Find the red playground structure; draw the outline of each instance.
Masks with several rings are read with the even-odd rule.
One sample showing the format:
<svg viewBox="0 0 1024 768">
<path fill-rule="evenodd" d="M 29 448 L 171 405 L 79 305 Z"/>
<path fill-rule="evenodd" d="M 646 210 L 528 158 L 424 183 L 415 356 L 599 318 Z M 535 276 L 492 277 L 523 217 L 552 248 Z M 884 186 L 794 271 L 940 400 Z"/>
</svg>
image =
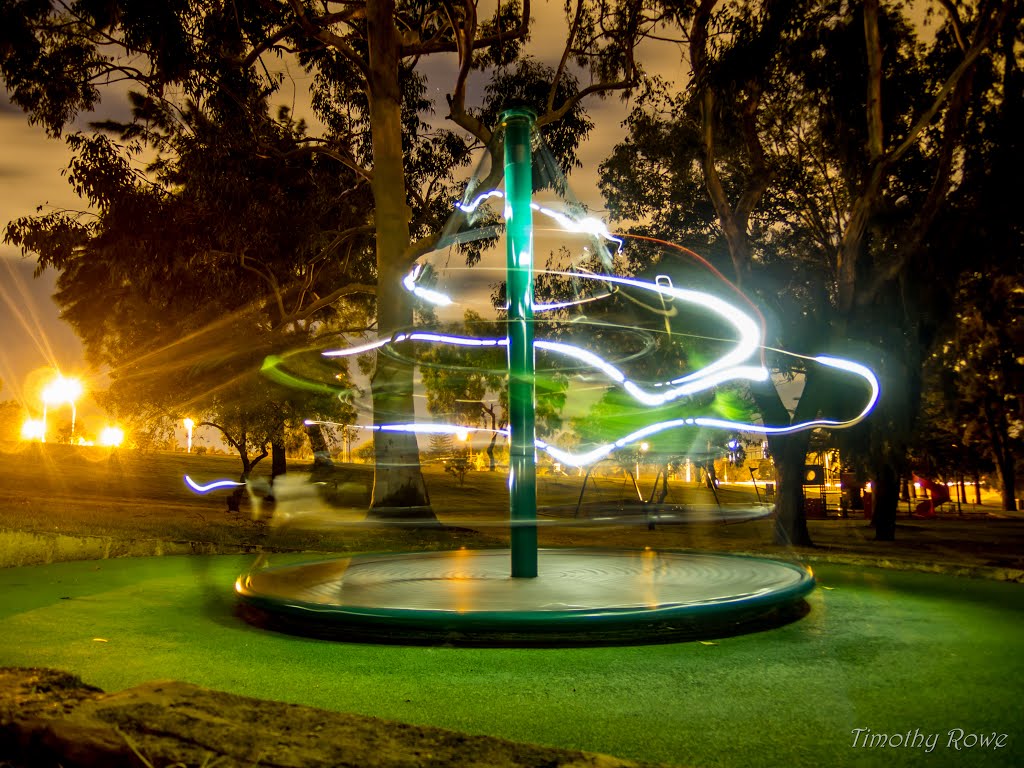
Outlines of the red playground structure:
<svg viewBox="0 0 1024 768">
<path fill-rule="evenodd" d="M 951 500 L 949 489 L 945 484 L 915 475 L 912 475 L 912 481 L 917 489 L 926 493 L 926 498 L 917 504 L 912 516 L 916 518 L 924 519 L 936 517 L 936 507 Z"/>
</svg>

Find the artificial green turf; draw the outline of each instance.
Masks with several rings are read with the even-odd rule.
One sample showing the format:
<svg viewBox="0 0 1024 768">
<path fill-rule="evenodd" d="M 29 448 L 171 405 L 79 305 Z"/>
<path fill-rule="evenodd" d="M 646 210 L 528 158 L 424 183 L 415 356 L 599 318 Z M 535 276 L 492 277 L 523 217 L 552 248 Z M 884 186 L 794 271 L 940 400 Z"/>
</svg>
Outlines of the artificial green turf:
<svg viewBox="0 0 1024 768">
<path fill-rule="evenodd" d="M 1024 733 L 1018 713 L 1024 672 L 1024 589 L 1020 585 L 832 565 L 818 569 L 820 588 L 810 596 L 811 612 L 797 623 L 765 632 L 714 641 L 618 648 L 530 649 L 425 648 L 348 644 L 275 635 L 242 624 L 231 615 L 231 582 L 250 562 L 238 557 L 149 559 L 81 562 L 0 571 L 0 666 L 56 666 L 111 691 L 154 679 L 173 678 L 242 694 L 632 758 L 697 766 L 972 765 L 1024 765 Z M 855 727 L 888 734 L 914 732 L 939 735 L 936 748 L 852 747 Z M 947 746 L 949 729 L 1008 735 L 1006 748 L 959 751 Z"/>
</svg>

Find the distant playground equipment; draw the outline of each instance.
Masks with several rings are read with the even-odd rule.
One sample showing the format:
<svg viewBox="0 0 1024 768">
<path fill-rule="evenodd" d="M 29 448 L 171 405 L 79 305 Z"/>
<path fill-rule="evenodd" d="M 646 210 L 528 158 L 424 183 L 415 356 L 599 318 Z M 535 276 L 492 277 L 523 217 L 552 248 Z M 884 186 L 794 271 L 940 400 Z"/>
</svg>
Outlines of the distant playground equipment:
<svg viewBox="0 0 1024 768">
<path fill-rule="evenodd" d="M 587 467 L 576 505 L 572 511 L 572 518 L 593 521 L 621 521 L 629 516 L 642 517 L 650 530 L 655 530 L 656 524 L 711 523 L 716 522 L 724 524 L 749 521 L 770 516 L 773 512 L 773 505 L 763 500 L 755 481 L 754 485 L 758 503 L 731 503 L 722 499 L 713 464 L 711 460 L 695 461 L 692 466 L 696 473 L 696 487 L 691 489 L 705 491 L 709 498 L 704 502 L 673 503 L 667 501 L 670 468 L 666 465 L 659 467 L 647 498 L 641 489 L 638 475 L 627 465 L 621 466 L 621 475 L 613 471 L 610 485 L 618 484 L 621 492 L 618 498 L 608 499 L 585 500 L 588 488 L 599 491 L 596 469 L 611 463 L 612 459 L 603 459 Z M 557 516 L 568 511 L 568 507 L 538 507 L 542 515 Z"/>
<path fill-rule="evenodd" d="M 920 519 L 926 519 L 935 518 L 937 514 L 936 508 L 942 504 L 950 502 L 951 498 L 949 489 L 945 484 L 915 475 L 911 478 L 916 489 L 925 493 L 925 499 L 916 504 L 912 517 Z"/>
<path fill-rule="evenodd" d="M 826 473 L 823 465 L 804 465 L 802 477 L 802 484 L 805 488 L 810 487 L 818 487 L 818 497 L 805 497 L 804 504 L 805 514 L 808 519 L 827 519 Z"/>
<path fill-rule="evenodd" d="M 916 519 L 933 519 L 937 517 L 937 508 L 943 504 L 950 503 L 952 499 L 948 485 L 944 483 L 914 474 L 911 480 L 916 495 L 907 501 L 914 506 L 909 516 Z M 870 520 L 873 516 L 873 494 L 869 487 L 862 492 L 862 498 L 864 517 Z M 919 497 L 923 494 L 924 498 Z"/>
</svg>

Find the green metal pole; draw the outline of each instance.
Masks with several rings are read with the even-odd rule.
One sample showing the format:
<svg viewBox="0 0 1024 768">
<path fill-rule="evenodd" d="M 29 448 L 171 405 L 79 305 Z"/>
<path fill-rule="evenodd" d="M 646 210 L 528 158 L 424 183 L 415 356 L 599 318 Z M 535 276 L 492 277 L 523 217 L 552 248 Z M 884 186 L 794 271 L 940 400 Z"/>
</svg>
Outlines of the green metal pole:
<svg viewBox="0 0 1024 768">
<path fill-rule="evenodd" d="M 537 577 L 535 405 L 535 370 L 533 318 L 534 285 L 533 280 L 532 176 L 531 135 L 536 116 L 529 109 L 509 109 L 502 114 L 501 121 L 505 131 L 505 176 L 506 210 L 509 383 L 510 473 L 511 577 Z"/>
</svg>

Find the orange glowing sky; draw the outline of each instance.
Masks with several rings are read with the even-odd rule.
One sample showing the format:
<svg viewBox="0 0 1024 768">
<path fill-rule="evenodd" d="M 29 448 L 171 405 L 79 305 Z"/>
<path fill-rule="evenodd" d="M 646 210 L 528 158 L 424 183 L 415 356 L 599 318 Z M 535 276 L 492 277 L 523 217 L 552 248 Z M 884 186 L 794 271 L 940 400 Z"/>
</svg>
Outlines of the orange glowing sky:
<svg viewBox="0 0 1024 768">
<path fill-rule="evenodd" d="M 47 367 L 78 373 L 84 369 L 81 344 L 68 325 L 61 321 L 57 307 L 51 298 L 56 277 L 52 272 L 33 279 L 34 260 L 21 257 L 17 249 L 7 244 L 0 244 L 0 328 L 4 337 L 0 349 L 0 400 L 26 400 L 23 390 L 32 371 Z M 0 93 L 0 226 L 20 217 L 33 214 L 40 205 L 44 209 L 80 207 L 80 203 L 60 174 L 70 156 L 62 141 L 48 139 L 40 129 L 28 125 L 23 113 L 10 105 Z"/>
<path fill-rule="evenodd" d="M 33 372 L 46 367 L 88 377 L 79 340 L 61 318 L 52 297 L 56 277 L 51 271 L 33 279 L 34 260 L 22 258 L 16 248 L 0 243 L 0 327 L 5 335 L 0 350 L 0 400 L 20 400 L 31 408 L 33 396 L 29 391 Z M 23 112 L 11 105 L 0 88 L 0 227 L 19 217 L 34 214 L 40 205 L 44 213 L 56 209 L 79 209 L 83 207 L 61 174 L 71 157 L 62 139 L 48 139 L 39 127 L 30 126 Z M 631 106 L 615 96 L 605 100 L 591 99 L 587 108 L 597 127 L 580 150 L 583 169 L 575 171 L 570 178 L 576 195 L 599 211 L 602 205 L 597 188 L 597 167 L 623 135 L 621 124 Z M 307 79 L 301 70 L 273 57 L 265 57 L 271 69 L 285 68 L 286 80 L 279 101 L 293 107 L 296 113 L 315 125 L 308 108 Z M 680 83 L 687 73 L 676 46 L 662 43 L 646 45 L 642 52 L 645 67 Z M 564 40 L 564 23 L 535 23 L 529 50 L 540 59 L 549 60 L 560 53 Z M 83 116 L 69 131 L 88 130 L 88 121 L 110 117 L 125 119 L 124 86 L 108 90 L 97 114 Z M 452 85 L 451 62 L 431 61 L 431 79 L 438 84 L 434 94 L 439 118 L 444 116 L 444 96 Z M 535 4 L 534 17 L 561 17 L 561 3 Z"/>
</svg>

